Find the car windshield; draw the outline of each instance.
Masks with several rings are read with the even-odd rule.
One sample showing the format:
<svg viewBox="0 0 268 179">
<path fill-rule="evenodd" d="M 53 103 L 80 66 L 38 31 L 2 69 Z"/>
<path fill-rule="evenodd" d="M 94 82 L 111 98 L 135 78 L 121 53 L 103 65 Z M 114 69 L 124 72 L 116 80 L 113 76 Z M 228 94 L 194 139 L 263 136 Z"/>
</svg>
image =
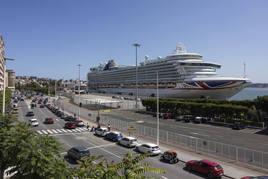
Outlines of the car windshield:
<svg viewBox="0 0 268 179">
<path fill-rule="evenodd" d="M 132 142 L 136 142 L 138 140 L 136 139 L 131 139 Z"/>
<path fill-rule="evenodd" d="M 159 149 L 159 147 L 157 146 L 153 147 L 151 148 L 153 149 Z"/>
<path fill-rule="evenodd" d="M 218 164 L 215 168 L 215 169 L 219 170 L 217 169 L 221 169 L 223 168 L 219 165 Z"/>
<path fill-rule="evenodd" d="M 89 150 L 84 150 L 86 151 L 81 151 L 79 152 L 83 155 L 89 154 Z"/>
</svg>

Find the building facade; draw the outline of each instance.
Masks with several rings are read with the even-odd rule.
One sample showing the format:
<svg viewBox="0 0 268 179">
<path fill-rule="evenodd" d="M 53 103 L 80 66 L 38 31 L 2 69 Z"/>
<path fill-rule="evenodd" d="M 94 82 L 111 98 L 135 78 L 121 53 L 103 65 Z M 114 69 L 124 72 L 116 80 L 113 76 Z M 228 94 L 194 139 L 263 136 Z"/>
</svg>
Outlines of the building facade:
<svg viewBox="0 0 268 179">
<path fill-rule="evenodd" d="M 5 65 L 5 58 L 4 60 L 5 52 L 5 48 L 3 39 L 1 35 L 0 36 L 0 91 L 3 90 L 4 82 Z"/>
<path fill-rule="evenodd" d="M 6 70 L 6 76 L 5 74 L 6 79 L 5 83 L 6 82 L 5 86 L 13 91 L 15 90 L 15 72 L 12 70 Z"/>
</svg>

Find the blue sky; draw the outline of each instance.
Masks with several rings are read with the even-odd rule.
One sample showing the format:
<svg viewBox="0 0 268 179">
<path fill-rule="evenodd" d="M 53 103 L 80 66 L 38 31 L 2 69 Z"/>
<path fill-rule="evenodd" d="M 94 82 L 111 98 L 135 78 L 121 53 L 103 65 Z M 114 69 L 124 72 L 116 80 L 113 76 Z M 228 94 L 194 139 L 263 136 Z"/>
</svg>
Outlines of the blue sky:
<svg viewBox="0 0 268 179">
<path fill-rule="evenodd" d="M 225 76 L 243 77 L 243 62 L 246 62 L 246 75 L 254 82 L 268 82 L 268 0 L 189 0 L 81 0 L 1 0 L 0 32 L 5 40 L 6 48 L 6 57 L 15 58 L 16 61 L 8 62 L 7 68 L 13 68 L 17 75 L 32 75 L 43 77 L 74 79 L 78 78 L 78 69 L 77 64 L 82 64 L 81 77 L 85 80 L 90 67 L 94 66 L 113 58 L 120 65 L 126 65 L 135 64 L 135 50 L 132 44 L 136 42 L 143 44 L 139 50 L 139 62 L 143 61 L 146 54 L 151 58 L 163 57 L 171 53 L 175 48 L 178 41 L 186 45 L 188 51 L 202 54 L 205 60 L 222 64 L 222 68 L 219 73 Z"/>
</svg>

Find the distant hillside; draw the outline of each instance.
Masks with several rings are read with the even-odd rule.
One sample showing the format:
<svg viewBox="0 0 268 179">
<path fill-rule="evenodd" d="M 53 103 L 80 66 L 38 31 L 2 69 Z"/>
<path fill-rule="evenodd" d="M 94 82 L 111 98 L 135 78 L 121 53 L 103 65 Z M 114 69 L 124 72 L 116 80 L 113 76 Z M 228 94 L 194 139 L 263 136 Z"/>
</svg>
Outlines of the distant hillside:
<svg viewBox="0 0 268 179">
<path fill-rule="evenodd" d="M 268 83 L 253 83 L 248 86 L 248 87 L 261 88 L 268 88 Z"/>
</svg>

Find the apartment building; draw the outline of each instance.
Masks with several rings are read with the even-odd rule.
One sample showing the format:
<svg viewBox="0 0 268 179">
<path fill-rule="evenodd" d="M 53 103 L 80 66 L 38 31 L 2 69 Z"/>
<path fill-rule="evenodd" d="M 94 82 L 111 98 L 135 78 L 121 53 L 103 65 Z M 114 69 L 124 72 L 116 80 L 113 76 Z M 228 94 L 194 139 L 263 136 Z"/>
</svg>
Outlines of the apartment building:
<svg viewBox="0 0 268 179">
<path fill-rule="evenodd" d="M 3 39 L 1 35 L 0 36 L 0 91 L 3 90 L 4 82 L 5 65 L 5 58 L 4 60 L 5 52 L 5 48 Z"/>
</svg>

